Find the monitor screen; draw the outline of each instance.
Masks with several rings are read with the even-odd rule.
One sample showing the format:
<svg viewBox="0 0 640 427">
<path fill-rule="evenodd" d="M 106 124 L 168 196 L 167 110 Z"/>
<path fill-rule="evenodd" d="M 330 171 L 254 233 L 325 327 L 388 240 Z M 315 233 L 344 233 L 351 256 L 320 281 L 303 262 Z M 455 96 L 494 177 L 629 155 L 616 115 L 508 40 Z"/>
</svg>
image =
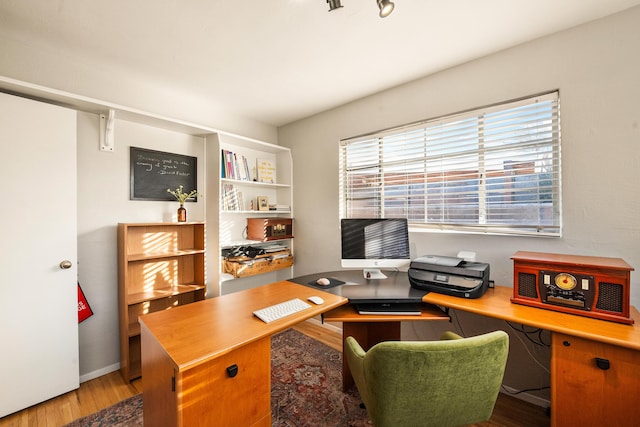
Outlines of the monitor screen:
<svg viewBox="0 0 640 427">
<path fill-rule="evenodd" d="M 363 218 L 341 219 L 341 245 L 342 249 L 341 264 L 343 268 L 362 268 L 364 277 L 370 279 L 385 278 L 380 269 L 395 269 L 407 266 L 410 258 L 408 231 L 408 224 L 406 218 L 365 219 Z"/>
</svg>

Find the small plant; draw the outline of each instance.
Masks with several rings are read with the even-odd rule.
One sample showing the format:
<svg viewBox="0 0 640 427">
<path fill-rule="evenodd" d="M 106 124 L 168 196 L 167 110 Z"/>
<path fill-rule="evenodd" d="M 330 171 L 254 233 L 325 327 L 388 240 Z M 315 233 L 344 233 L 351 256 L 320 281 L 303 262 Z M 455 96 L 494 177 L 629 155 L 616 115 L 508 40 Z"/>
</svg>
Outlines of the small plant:
<svg viewBox="0 0 640 427">
<path fill-rule="evenodd" d="M 187 193 L 183 192 L 183 187 L 181 184 L 176 190 L 168 189 L 167 188 L 167 192 L 168 192 L 174 196 L 181 205 L 185 203 L 186 201 L 187 200 L 196 197 L 200 195 L 197 191 L 198 190 L 192 190 L 191 192 Z"/>
</svg>

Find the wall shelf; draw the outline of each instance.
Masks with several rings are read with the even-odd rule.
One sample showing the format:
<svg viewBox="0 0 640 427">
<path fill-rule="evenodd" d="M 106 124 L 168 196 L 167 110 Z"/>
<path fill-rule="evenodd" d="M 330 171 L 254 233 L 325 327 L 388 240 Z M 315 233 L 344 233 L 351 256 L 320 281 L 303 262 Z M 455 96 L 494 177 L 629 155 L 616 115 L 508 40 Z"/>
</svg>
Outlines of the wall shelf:
<svg viewBox="0 0 640 427">
<path fill-rule="evenodd" d="M 225 183 L 237 185 L 242 186 L 247 186 L 251 187 L 253 186 L 257 187 L 274 188 L 287 188 L 292 187 L 288 184 L 274 183 L 269 183 L 253 181 L 246 181 L 234 179 L 224 178 L 220 178 L 221 183 Z"/>
</svg>

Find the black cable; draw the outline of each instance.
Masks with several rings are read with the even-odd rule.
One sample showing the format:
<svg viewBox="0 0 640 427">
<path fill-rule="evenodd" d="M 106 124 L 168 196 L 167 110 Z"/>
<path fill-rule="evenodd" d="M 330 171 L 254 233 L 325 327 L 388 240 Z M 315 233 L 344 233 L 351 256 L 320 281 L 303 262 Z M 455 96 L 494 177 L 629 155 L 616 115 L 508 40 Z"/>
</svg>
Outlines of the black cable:
<svg viewBox="0 0 640 427">
<path fill-rule="evenodd" d="M 512 395 L 516 395 L 527 392 L 536 391 L 540 391 L 548 389 L 550 389 L 550 386 L 545 386 L 538 388 L 533 388 L 520 390 L 512 391 L 509 390 L 502 385 L 501 388 L 505 393 Z"/>
<path fill-rule="evenodd" d="M 521 332 L 527 339 L 529 341 L 535 345 L 540 346 L 546 347 L 550 347 L 551 344 L 545 342 L 543 337 L 544 329 L 538 328 L 528 331 L 525 325 L 518 324 L 519 327 L 508 321 L 505 322 L 516 332 Z M 531 335 L 536 336 L 537 334 L 537 339 L 533 339 Z"/>
<path fill-rule="evenodd" d="M 542 335 L 545 331 L 544 329 L 538 328 L 531 330 L 527 330 L 525 325 L 519 324 L 514 324 L 508 321 L 505 321 L 509 327 L 510 327 L 516 332 L 520 332 L 532 343 L 537 346 L 550 347 L 550 344 L 545 343 Z M 545 386 L 538 388 L 531 388 L 513 391 L 509 391 L 504 385 L 501 385 L 501 389 L 506 393 L 510 395 L 516 395 L 527 392 L 536 391 L 540 391 L 550 389 L 550 386 Z M 460 335 L 464 337 L 465 335 L 462 328 L 458 314 L 455 309 L 450 309 L 449 312 L 450 319 L 454 320 Z M 532 338 L 531 335 L 537 336 L 537 339 Z"/>
</svg>

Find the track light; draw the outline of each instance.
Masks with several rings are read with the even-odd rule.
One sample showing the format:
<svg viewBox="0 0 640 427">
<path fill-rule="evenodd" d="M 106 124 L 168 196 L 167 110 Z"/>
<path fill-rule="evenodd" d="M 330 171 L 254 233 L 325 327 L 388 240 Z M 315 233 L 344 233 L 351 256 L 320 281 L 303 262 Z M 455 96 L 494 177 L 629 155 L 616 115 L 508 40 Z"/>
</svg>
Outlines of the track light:
<svg viewBox="0 0 640 427">
<path fill-rule="evenodd" d="M 340 0 L 327 0 L 327 2 L 329 5 L 329 11 L 332 11 L 338 8 L 340 8 L 342 7 L 341 2 Z"/>
<path fill-rule="evenodd" d="M 389 0 L 376 0 L 380 10 L 379 15 L 382 19 L 383 18 L 389 15 L 393 11 L 394 7 L 394 3 Z M 341 0 L 326 0 L 329 5 L 329 12 L 334 10 L 342 7 Z"/>
<path fill-rule="evenodd" d="M 380 10 L 379 17 L 383 18 L 387 16 L 393 11 L 394 7 L 394 3 L 388 0 L 377 0 L 377 3 Z"/>
</svg>

